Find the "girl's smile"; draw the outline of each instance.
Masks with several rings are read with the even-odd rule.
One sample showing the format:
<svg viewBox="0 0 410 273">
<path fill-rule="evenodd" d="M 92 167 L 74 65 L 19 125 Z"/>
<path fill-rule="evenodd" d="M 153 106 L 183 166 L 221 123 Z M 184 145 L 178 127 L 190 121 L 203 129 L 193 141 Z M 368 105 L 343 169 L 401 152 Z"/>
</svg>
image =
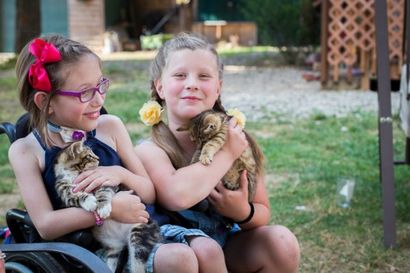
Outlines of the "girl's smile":
<svg viewBox="0 0 410 273">
<path fill-rule="evenodd" d="M 97 111 L 96 111 L 85 113 L 84 114 L 87 118 L 95 120 L 99 118 L 100 114 L 100 110 L 99 110 Z"/>
<path fill-rule="evenodd" d="M 195 96 L 183 96 L 182 99 L 189 101 L 194 101 L 192 102 L 197 101 L 201 100 L 201 99 Z"/>
</svg>

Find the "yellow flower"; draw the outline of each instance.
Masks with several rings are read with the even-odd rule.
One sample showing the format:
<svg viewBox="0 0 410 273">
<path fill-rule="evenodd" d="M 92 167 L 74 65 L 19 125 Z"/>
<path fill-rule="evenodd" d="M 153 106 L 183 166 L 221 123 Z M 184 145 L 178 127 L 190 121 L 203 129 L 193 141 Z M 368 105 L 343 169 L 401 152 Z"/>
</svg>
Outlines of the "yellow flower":
<svg viewBox="0 0 410 273">
<path fill-rule="evenodd" d="M 243 128 L 245 127 L 246 119 L 245 115 L 238 109 L 236 108 L 230 108 L 232 109 L 228 109 L 227 114 L 229 116 L 235 117 L 237 121 L 237 124 Z"/>
<path fill-rule="evenodd" d="M 149 102 L 145 103 L 139 111 L 140 118 L 143 123 L 150 126 L 154 125 L 160 122 L 161 118 L 161 114 L 163 110 L 161 106 L 158 102 L 154 101 L 147 101 Z"/>
</svg>

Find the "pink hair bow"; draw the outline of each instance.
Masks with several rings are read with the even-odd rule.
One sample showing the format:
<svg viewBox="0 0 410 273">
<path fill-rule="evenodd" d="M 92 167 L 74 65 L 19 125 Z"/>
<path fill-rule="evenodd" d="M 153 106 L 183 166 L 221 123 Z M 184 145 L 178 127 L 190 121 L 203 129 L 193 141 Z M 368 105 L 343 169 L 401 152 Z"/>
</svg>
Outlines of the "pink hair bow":
<svg viewBox="0 0 410 273">
<path fill-rule="evenodd" d="M 43 64 L 57 62 L 61 60 L 61 55 L 57 48 L 52 44 L 45 41 L 41 39 L 36 39 L 29 45 L 29 52 L 36 57 L 36 61 L 30 66 L 29 75 L 29 81 L 31 85 L 34 89 L 49 92 L 52 90 L 51 83 L 46 70 Z"/>
</svg>

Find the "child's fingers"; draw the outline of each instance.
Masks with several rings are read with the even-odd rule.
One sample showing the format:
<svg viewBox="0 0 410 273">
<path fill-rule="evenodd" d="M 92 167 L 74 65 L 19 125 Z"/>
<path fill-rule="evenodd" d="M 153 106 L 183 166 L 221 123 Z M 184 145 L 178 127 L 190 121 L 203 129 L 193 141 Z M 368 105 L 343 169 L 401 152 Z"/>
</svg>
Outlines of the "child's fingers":
<svg viewBox="0 0 410 273">
<path fill-rule="evenodd" d="M 234 117 L 232 117 L 229 121 L 229 127 L 234 128 L 236 128 L 238 123 L 237 119 Z"/>
<path fill-rule="evenodd" d="M 240 177 L 240 186 L 241 190 L 248 189 L 248 184 L 249 182 L 247 176 L 247 170 L 243 170 Z"/>
<path fill-rule="evenodd" d="M 102 183 L 107 182 L 107 178 L 96 173 L 91 173 L 81 181 L 79 181 L 76 185 L 73 190 L 75 192 L 80 191 L 82 190 L 86 192 L 90 192 L 99 187 Z"/>
<path fill-rule="evenodd" d="M 215 190 L 220 193 L 224 191 L 225 190 L 227 189 L 225 188 L 222 181 L 221 181 L 215 186 L 214 190 Z"/>
<path fill-rule="evenodd" d="M 82 181 L 90 175 L 93 171 L 94 170 L 90 170 L 83 172 L 74 179 L 73 182 L 75 184 L 77 184 Z"/>
<path fill-rule="evenodd" d="M 222 195 L 220 192 L 215 189 L 213 189 L 209 195 L 208 198 L 213 201 L 220 199 Z"/>
<path fill-rule="evenodd" d="M 94 179 L 92 182 L 85 187 L 84 191 L 90 193 L 88 192 L 92 192 L 98 188 L 104 185 L 108 185 L 109 184 L 109 180 L 107 178 L 103 177 L 101 177 Z"/>
</svg>

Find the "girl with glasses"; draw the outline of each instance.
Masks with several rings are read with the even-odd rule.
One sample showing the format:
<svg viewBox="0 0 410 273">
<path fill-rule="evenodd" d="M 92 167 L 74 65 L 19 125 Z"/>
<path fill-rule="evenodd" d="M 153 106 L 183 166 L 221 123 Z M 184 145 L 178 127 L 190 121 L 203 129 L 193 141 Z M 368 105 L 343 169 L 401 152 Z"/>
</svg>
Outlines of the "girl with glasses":
<svg viewBox="0 0 410 273">
<path fill-rule="evenodd" d="M 23 107 L 30 115 L 32 132 L 25 137 L 19 139 L 12 144 L 9 150 L 9 159 L 15 174 L 23 202 L 38 232 L 43 239 L 51 240 L 74 231 L 92 227 L 100 220 L 98 215 L 80 208 L 64 208 L 55 190 L 56 179 L 53 168 L 54 159 L 57 153 L 74 141 L 83 140 L 85 145 L 89 146 L 99 158 L 100 164 L 96 169 L 85 171 L 74 180 L 77 185 L 72 191 L 84 190 L 90 192 L 100 185 L 114 186 L 122 184 L 130 190 L 117 193 L 113 198 L 110 218 L 125 223 L 147 223 L 149 216 L 146 205 L 155 202 L 155 193 L 153 185 L 140 161 L 134 152 L 131 140 L 124 125 L 119 118 L 112 115 L 100 115 L 109 87 L 109 80 L 102 75 L 101 62 L 98 56 L 85 46 L 77 42 L 56 35 L 47 37 L 34 39 L 23 48 L 17 61 L 16 70 L 20 100 Z M 171 272 L 184 272 L 177 256 L 188 257 L 185 246 L 176 244 L 172 249 L 173 256 L 167 254 L 167 247 L 159 247 L 157 260 L 167 263 Z M 132 194 L 133 190 L 137 195 Z"/>
</svg>

